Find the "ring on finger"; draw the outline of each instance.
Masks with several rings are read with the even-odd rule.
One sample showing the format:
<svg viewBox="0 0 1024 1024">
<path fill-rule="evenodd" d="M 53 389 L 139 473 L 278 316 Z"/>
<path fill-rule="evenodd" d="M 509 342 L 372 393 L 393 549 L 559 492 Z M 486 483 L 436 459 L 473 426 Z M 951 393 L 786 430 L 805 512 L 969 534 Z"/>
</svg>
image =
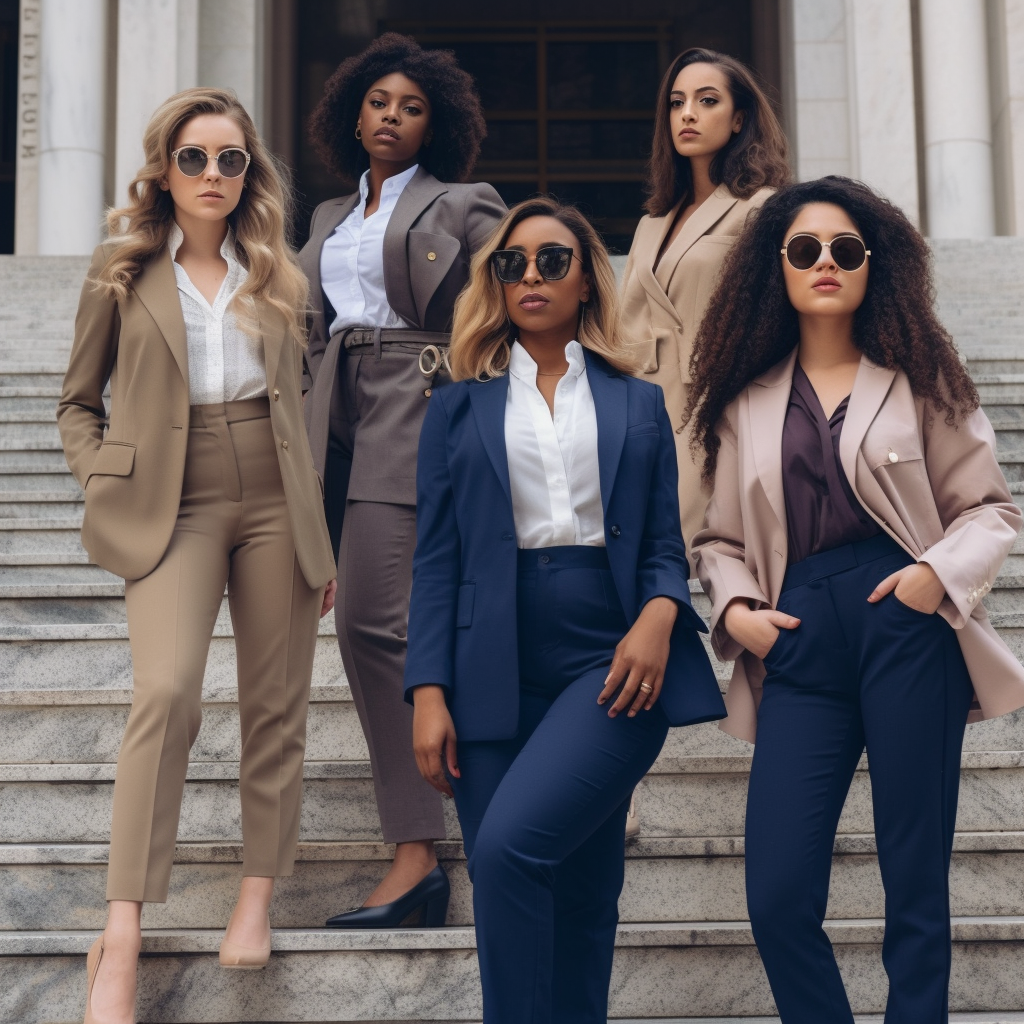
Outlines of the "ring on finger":
<svg viewBox="0 0 1024 1024">
<path fill-rule="evenodd" d="M 650 684 L 645 682 L 640 684 L 639 689 L 643 692 L 648 694 L 653 692 L 653 686 Z"/>
</svg>

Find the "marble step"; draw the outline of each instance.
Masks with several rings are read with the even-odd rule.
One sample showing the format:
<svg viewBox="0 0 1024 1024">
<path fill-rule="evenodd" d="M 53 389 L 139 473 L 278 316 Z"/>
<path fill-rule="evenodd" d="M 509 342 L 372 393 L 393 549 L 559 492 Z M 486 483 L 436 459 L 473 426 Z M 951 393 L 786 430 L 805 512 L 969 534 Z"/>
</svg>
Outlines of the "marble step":
<svg viewBox="0 0 1024 1024">
<path fill-rule="evenodd" d="M 221 929 L 146 930 L 139 979 L 138 1018 L 149 1022 L 332 1021 L 479 1021 L 480 991 L 473 930 L 464 928 L 351 932 L 316 929 L 276 929 L 271 963 L 265 971 L 246 973 L 220 970 L 216 957 Z M 770 1016 L 775 1009 L 748 925 L 737 922 L 624 923 L 618 927 L 609 1009 L 610 1020 L 676 1017 L 681 1012 L 704 1018 Z M 0 1018 L 27 1024 L 58 1024 L 81 1021 L 84 1002 L 84 960 L 95 931 L 13 932 L 0 935 L 0 959 L 6 983 L 0 991 Z M 1018 969 L 1024 948 L 1024 919 L 1017 917 L 954 917 L 950 1009 L 960 1012 L 1024 1006 L 1024 974 Z M 855 1013 L 879 1013 L 884 1009 L 886 981 L 881 962 L 881 920 L 835 920 L 827 925 Z"/>
<path fill-rule="evenodd" d="M 13 844 L 98 843 L 108 840 L 115 764 L 57 764 L 0 765 L 0 805 L 4 805 L 4 838 Z M 643 808 L 643 828 L 646 836 L 704 838 L 742 835 L 750 756 L 680 757 L 662 754 L 636 791 Z M 301 837 L 311 842 L 381 839 L 368 761 L 306 761 Z M 965 832 L 1024 831 L 1024 751 L 967 751 L 963 754 L 958 829 Z M 238 763 L 231 761 L 193 762 L 189 765 L 178 835 L 181 842 L 228 842 L 240 840 L 240 811 L 238 803 Z M 853 782 L 839 826 L 841 834 L 873 831 L 869 779 L 864 758 Z M 457 821 L 450 801 L 445 801 L 448 835 L 459 836 Z"/>
<path fill-rule="evenodd" d="M 621 922 L 649 922 L 747 920 L 743 837 L 679 838 L 642 837 L 626 847 L 625 882 L 619 905 Z M 102 929 L 106 915 L 105 892 L 108 851 L 106 843 L 82 844 L 0 845 L 0 932 L 30 930 L 44 920 L 51 931 Z M 394 848 L 381 842 L 300 842 L 294 875 L 277 883 L 272 911 L 274 926 L 282 928 L 319 928 L 330 915 L 359 904 L 386 874 Z M 237 896 L 242 860 L 241 844 L 181 843 L 177 846 L 168 903 L 144 906 L 143 928 L 223 928 Z M 1024 865 L 1024 832 L 971 833 L 956 835 L 950 873 L 951 912 L 956 916 L 1024 915 L 1024 892 L 1019 884 Z M 884 917 L 884 899 L 873 835 L 853 834 L 836 837 L 827 917 L 852 920 Z M 438 844 L 438 853 L 453 885 L 447 925 L 473 924 L 472 894 L 461 841 L 447 840 Z"/>
</svg>

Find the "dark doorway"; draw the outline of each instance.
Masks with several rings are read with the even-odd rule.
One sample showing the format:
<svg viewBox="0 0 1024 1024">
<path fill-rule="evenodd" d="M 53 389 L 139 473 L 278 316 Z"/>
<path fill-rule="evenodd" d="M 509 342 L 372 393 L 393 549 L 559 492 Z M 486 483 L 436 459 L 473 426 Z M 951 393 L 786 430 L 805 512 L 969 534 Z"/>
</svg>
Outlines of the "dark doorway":
<svg viewBox="0 0 1024 1024">
<path fill-rule="evenodd" d="M 423 18 L 423 4 L 399 0 L 372 3 L 353 0 L 305 0 L 299 7 L 297 31 L 296 177 L 304 209 L 296 226 L 299 241 L 305 237 L 310 209 L 343 188 L 320 163 L 301 130 L 336 65 L 382 31 L 393 30 L 413 36 L 425 46 L 454 50 L 462 66 L 474 76 L 481 94 L 489 131 L 474 178 L 491 182 L 509 205 L 539 191 L 578 204 L 596 223 L 613 251 L 626 252 L 642 210 L 644 166 L 650 150 L 655 94 L 662 73 L 674 55 L 689 46 L 702 45 L 729 52 L 757 69 L 776 95 L 778 91 L 778 0 L 634 0 L 625 19 L 621 0 L 557 3 L 525 2 L 495 18 L 470 0 L 436 0 L 428 6 L 433 17 Z M 543 17 L 554 9 L 560 20 Z"/>
<path fill-rule="evenodd" d="M 14 253 L 15 227 L 15 183 L 18 95 L 18 65 L 19 5 L 17 0 L 0 0 L 0 254 Z"/>
</svg>

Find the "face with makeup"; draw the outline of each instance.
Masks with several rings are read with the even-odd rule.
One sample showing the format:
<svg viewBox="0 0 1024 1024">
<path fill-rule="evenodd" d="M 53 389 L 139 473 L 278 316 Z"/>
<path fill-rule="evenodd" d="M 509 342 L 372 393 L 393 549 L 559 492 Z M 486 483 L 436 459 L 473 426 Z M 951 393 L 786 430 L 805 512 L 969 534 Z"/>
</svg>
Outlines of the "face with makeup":
<svg viewBox="0 0 1024 1024">
<path fill-rule="evenodd" d="M 241 198 L 247 171 L 233 177 L 223 175 L 217 161 L 218 154 L 229 149 L 246 150 L 245 134 L 237 122 L 231 116 L 216 114 L 201 114 L 187 121 L 179 131 L 173 142 L 173 152 L 193 147 L 203 150 L 209 157 L 205 169 L 198 176 L 188 176 L 180 170 L 175 160 L 170 161 L 166 177 L 160 187 L 169 192 L 174 202 L 176 219 L 182 221 L 191 218 L 202 221 L 224 220 L 235 210 Z"/>
<path fill-rule="evenodd" d="M 377 80 L 367 92 L 362 103 L 356 127 L 364 148 L 371 158 L 409 167 L 418 161 L 421 149 L 431 141 L 431 106 L 424 90 L 404 74 L 396 72 Z"/>
<path fill-rule="evenodd" d="M 680 156 L 691 158 L 712 157 L 725 147 L 735 133 L 739 132 L 743 124 L 743 111 L 736 111 L 725 72 L 713 64 L 694 63 L 682 68 L 676 78 L 669 96 L 669 120 L 673 144 Z"/>
<path fill-rule="evenodd" d="M 789 301 L 800 315 L 849 317 L 861 306 L 866 293 L 869 276 L 869 256 L 854 270 L 845 270 L 836 262 L 830 246 L 823 246 L 812 266 L 805 270 L 796 269 L 785 255 L 780 255 Z M 845 236 L 863 240 L 860 230 L 843 208 L 832 203 L 811 203 L 800 210 L 786 232 L 783 244 L 787 246 L 798 235 L 810 236 L 821 242 L 830 243 Z"/>
</svg>

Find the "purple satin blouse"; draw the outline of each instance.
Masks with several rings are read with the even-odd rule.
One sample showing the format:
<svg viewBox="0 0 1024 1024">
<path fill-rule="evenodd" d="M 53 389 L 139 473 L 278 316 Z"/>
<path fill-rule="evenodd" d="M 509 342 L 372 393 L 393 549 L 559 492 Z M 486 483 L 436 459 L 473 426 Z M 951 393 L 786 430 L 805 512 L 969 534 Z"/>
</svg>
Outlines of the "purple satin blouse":
<svg viewBox="0 0 1024 1024">
<path fill-rule="evenodd" d="M 882 530 L 855 497 L 840 459 L 840 439 L 850 396 L 840 403 L 830 418 L 826 417 L 818 397 L 798 362 L 795 367 L 791 392 L 782 435 L 782 469 L 788 532 L 789 564 L 793 564 L 811 555 L 877 535 Z"/>
</svg>

